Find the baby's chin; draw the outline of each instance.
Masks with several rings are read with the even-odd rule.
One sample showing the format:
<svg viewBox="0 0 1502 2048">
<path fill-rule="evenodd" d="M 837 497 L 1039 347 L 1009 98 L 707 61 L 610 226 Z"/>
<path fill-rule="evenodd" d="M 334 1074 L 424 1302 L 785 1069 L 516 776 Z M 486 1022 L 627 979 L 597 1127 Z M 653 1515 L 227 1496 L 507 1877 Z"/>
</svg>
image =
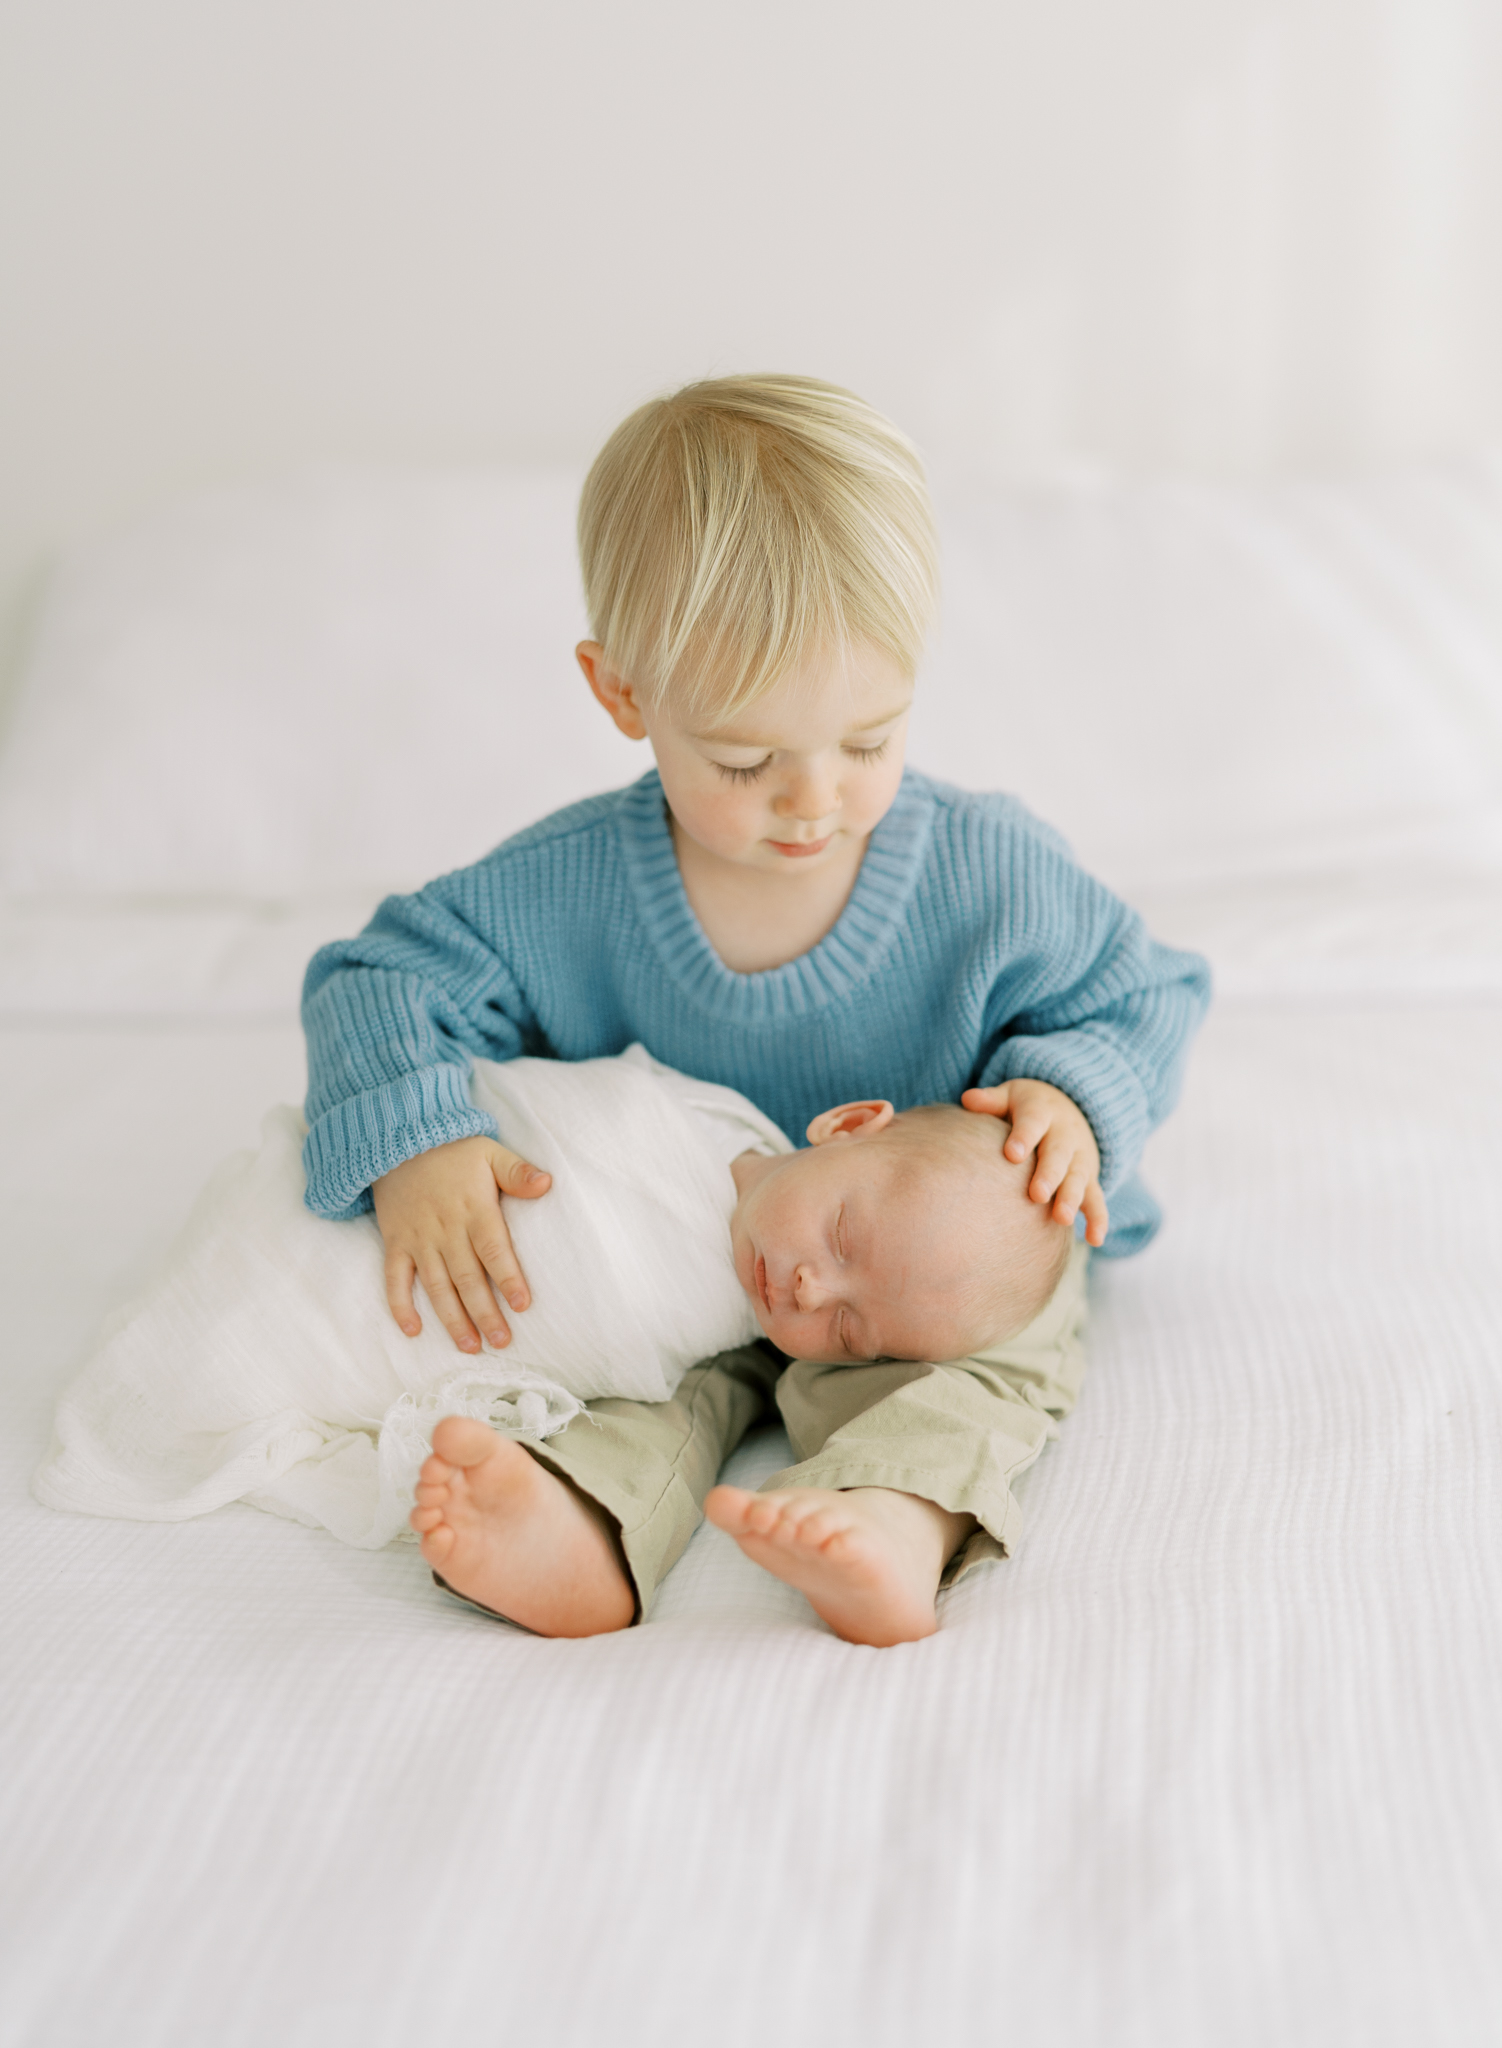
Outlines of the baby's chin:
<svg viewBox="0 0 1502 2048">
<path fill-rule="evenodd" d="M 764 1336 L 781 1349 L 786 1350 L 777 1333 L 777 1318 L 767 1312 L 753 1290 L 748 1290 L 748 1297 L 758 1324 Z"/>
</svg>

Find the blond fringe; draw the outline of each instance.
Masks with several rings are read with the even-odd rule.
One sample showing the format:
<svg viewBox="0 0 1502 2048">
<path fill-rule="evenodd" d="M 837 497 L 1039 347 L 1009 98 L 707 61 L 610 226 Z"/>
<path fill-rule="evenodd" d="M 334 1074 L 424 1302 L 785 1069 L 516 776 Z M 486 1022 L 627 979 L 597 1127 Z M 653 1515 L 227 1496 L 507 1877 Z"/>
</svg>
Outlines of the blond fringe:
<svg viewBox="0 0 1502 2048">
<path fill-rule="evenodd" d="M 713 726 L 728 724 L 815 648 L 837 658 L 859 641 L 876 645 L 910 678 L 916 673 L 937 597 L 937 547 L 931 503 L 917 450 L 890 422 L 848 391 L 808 378 L 767 374 L 704 381 L 639 408 L 612 434 L 589 473 L 579 507 L 579 547 L 590 623 L 607 662 L 657 704 L 670 696 L 679 715 Z"/>
</svg>

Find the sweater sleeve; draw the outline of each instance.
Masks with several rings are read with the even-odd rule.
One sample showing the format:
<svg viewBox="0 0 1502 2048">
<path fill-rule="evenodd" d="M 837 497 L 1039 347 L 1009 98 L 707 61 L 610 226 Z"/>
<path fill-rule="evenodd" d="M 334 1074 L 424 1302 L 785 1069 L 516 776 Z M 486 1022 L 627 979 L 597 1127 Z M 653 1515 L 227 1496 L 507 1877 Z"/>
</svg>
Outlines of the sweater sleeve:
<svg viewBox="0 0 1502 2048">
<path fill-rule="evenodd" d="M 1152 939 L 1139 915 L 1077 867 L 1052 834 L 1024 835 L 1010 879 L 1022 943 L 992 985 L 987 1007 L 980 1085 L 1027 1077 L 1050 1083 L 1074 1099 L 1092 1126 L 1101 1153 L 1101 1186 L 1108 1197 L 1134 1172 L 1148 1133 L 1165 1117 L 1177 1099 L 1187 1048 L 1209 1005 L 1209 965 L 1198 955 L 1165 946 Z"/>
<path fill-rule="evenodd" d="M 305 980 L 302 1009 L 309 1063 L 308 1134 L 304 1150 L 308 1206 L 320 1215 L 341 1219 L 371 1209 L 370 1183 L 408 1158 L 448 1141 L 473 1135 L 497 1135 L 494 1119 L 474 1108 L 467 1089 L 473 1057 L 517 1057 L 537 1033 L 520 985 L 497 950 L 466 919 L 443 880 L 412 896 L 388 898 L 359 937 L 325 946 L 313 958 Z"/>
</svg>

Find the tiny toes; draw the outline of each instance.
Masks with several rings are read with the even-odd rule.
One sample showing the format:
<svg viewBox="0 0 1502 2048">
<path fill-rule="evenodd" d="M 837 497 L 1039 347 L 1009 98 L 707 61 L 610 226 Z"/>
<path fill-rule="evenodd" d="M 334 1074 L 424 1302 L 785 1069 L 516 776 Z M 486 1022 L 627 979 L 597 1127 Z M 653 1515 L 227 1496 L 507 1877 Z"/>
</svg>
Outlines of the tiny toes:
<svg viewBox="0 0 1502 2048">
<path fill-rule="evenodd" d="M 409 1525 L 420 1534 L 424 1534 L 440 1525 L 444 1518 L 440 1508 L 420 1505 L 409 1514 Z"/>
<path fill-rule="evenodd" d="M 721 1486 L 714 1489 L 706 1500 L 706 1511 L 717 1526 L 726 1527 L 735 1535 L 765 1534 L 777 1512 L 763 1497 L 739 1488 Z"/>
</svg>

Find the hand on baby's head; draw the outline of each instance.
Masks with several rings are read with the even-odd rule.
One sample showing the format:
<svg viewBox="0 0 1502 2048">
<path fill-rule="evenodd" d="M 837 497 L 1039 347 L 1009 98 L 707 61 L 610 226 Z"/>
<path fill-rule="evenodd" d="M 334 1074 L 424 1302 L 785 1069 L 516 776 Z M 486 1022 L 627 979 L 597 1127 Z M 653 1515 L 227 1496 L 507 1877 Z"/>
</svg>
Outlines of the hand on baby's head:
<svg viewBox="0 0 1502 2048">
<path fill-rule="evenodd" d="M 1031 1163 L 1006 1160 L 1007 1124 L 940 1103 L 896 1115 L 889 1103 L 867 1102 L 826 1112 L 809 1127 L 810 1149 L 775 1158 L 745 1157 L 736 1163 L 740 1198 L 731 1227 L 736 1270 L 766 1335 L 791 1356 L 839 1361 L 883 1357 L 943 1360 L 997 1344 L 1033 1320 L 1057 1284 L 1074 1235 L 1026 1196 Z"/>
</svg>

